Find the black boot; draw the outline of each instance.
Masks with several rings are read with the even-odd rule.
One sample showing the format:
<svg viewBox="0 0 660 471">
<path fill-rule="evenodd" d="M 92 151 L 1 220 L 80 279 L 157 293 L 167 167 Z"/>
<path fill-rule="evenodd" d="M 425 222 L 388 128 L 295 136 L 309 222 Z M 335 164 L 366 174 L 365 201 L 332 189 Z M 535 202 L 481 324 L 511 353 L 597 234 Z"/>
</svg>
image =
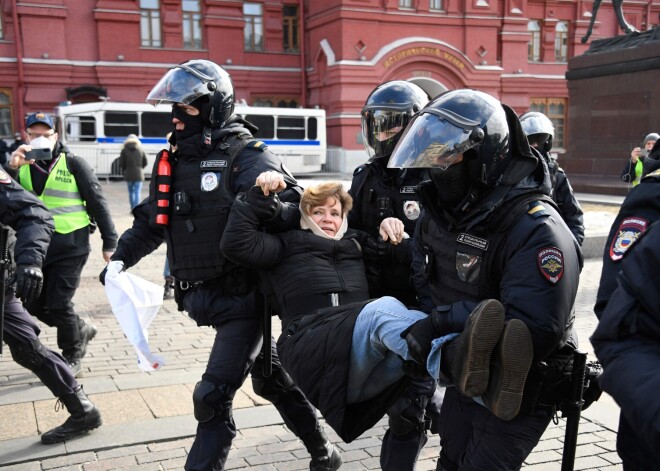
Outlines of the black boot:
<svg viewBox="0 0 660 471">
<path fill-rule="evenodd" d="M 489 381 L 491 356 L 502 334 L 504 327 L 504 308 L 499 301 L 492 299 L 483 301 L 472 311 L 460 336 L 450 342 L 443 348 L 442 359 L 443 370 L 451 379 L 458 391 L 466 397 L 476 397 L 482 395 L 486 390 Z"/>
<path fill-rule="evenodd" d="M 340 468 L 342 462 L 341 457 L 336 447 L 331 444 L 322 427 L 319 425 L 314 431 L 301 435 L 300 437 L 311 456 L 310 467 L 310 471 L 334 471 Z"/>
<path fill-rule="evenodd" d="M 63 442 L 73 438 L 86 432 L 97 428 L 102 425 L 102 420 L 100 412 L 87 397 L 84 392 L 82 386 L 78 386 L 74 393 L 63 395 L 59 399 L 71 415 L 63 424 L 41 435 L 41 440 L 43 444 L 53 444 Z"/>
<path fill-rule="evenodd" d="M 86 323 L 81 319 L 79 318 L 78 322 L 80 334 L 80 360 L 86 355 L 87 351 L 87 347 L 90 341 L 94 339 L 98 331 L 97 327 L 95 325 Z"/>
</svg>

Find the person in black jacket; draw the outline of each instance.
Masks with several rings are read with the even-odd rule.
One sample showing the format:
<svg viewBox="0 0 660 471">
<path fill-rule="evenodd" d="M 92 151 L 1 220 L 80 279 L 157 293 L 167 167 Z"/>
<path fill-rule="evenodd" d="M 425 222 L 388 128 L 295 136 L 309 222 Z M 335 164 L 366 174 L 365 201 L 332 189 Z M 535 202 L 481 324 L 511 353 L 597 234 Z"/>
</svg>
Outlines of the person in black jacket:
<svg viewBox="0 0 660 471">
<path fill-rule="evenodd" d="M 27 302 L 39 296 L 43 282 L 42 268 L 54 227 L 53 219 L 43 204 L 34 196 L 26 191 L 0 168 L 0 225 L 8 225 L 17 232 L 10 231 L 10 244 L 9 252 L 11 259 L 9 278 L 15 282 L 5 287 L 4 311 L 4 341 L 8 346 L 12 357 L 16 363 L 32 371 L 43 383 L 64 405 L 71 415 L 63 424 L 42 434 L 41 440 L 45 445 L 62 442 L 99 427 L 102 423 L 100 412 L 88 398 L 74 377 L 65 359 L 58 353 L 52 351 L 40 342 L 38 325 L 22 305 L 21 301 Z"/>
<path fill-rule="evenodd" d="M 74 155 L 60 142 L 51 117 L 44 112 L 36 112 L 26 118 L 27 135 L 31 143 L 19 146 L 11 155 L 9 167 L 15 173 L 17 181 L 26 189 L 36 194 L 52 214 L 55 221 L 55 231 L 44 264 L 44 286 L 41 296 L 26 305 L 29 312 L 48 325 L 57 327 L 58 345 L 77 377 L 83 374 L 81 361 L 86 353 L 88 344 L 96 335 L 97 329 L 94 325 L 85 323 L 75 312 L 72 300 L 79 285 L 82 271 L 91 251 L 89 240 L 91 218 L 97 223 L 103 240 L 102 255 L 105 262 L 109 261 L 117 243 L 117 234 L 100 183 L 87 162 L 83 159 Z M 35 160 L 27 154 L 37 148 L 47 150 L 45 157 Z"/>
<path fill-rule="evenodd" d="M 651 470 L 660 457 L 655 446 L 658 442 L 657 403 L 653 402 L 658 385 L 652 382 L 657 376 L 659 330 L 657 316 L 658 312 L 657 263 L 660 210 L 660 142 L 657 142 L 644 161 L 643 175 L 639 184 L 632 189 L 622 204 L 618 215 L 613 223 L 604 248 L 602 271 L 594 311 L 599 319 L 599 324 L 591 339 L 598 357 L 605 369 L 600 380 L 601 387 L 613 396 L 621 408 L 617 438 L 617 450 L 626 469 Z M 650 234 L 651 227 L 655 227 L 654 236 Z"/>
<path fill-rule="evenodd" d="M 229 74 L 215 63 L 205 60 L 190 60 L 169 70 L 149 93 L 147 100 L 151 103 L 172 103 L 173 134 L 170 143 L 177 148 L 172 154 L 165 150 L 157 156 L 152 175 L 149 197 L 135 208 L 133 226 L 121 236 L 117 250 L 101 276 L 102 283 L 106 270 L 120 271 L 134 265 L 165 241 L 171 274 L 175 280 L 175 302 L 200 326 L 213 326 L 215 339 L 205 372 L 193 391 L 194 415 L 198 422 L 197 433 L 185 465 L 185 470 L 222 470 L 237 430 L 232 415 L 232 399 L 250 373 L 254 391 L 274 404 L 288 426 L 304 443 L 311 456 L 310 469 L 314 471 L 334 471 L 342 464 L 339 452 L 329 441 L 318 421 L 314 409 L 281 366 L 273 345 L 272 376 L 263 375 L 263 356 L 259 355 L 263 339 L 260 317 L 263 309 L 259 304 L 255 273 L 224 258 L 219 249 L 227 218 L 236 194 L 251 187 L 259 173 L 270 170 L 285 175 L 292 186 L 281 198 L 285 201 L 298 201 L 298 186 L 277 157 L 268 150 L 266 145 L 251 136 L 258 129 L 234 113 L 234 90 Z M 280 218 L 283 223 L 287 220 L 286 204 Z"/>
<path fill-rule="evenodd" d="M 548 117 L 542 113 L 533 111 L 523 114 L 520 118 L 521 124 L 530 145 L 539 151 L 548 167 L 551 183 L 551 196 L 557 205 L 560 213 L 566 223 L 580 245 L 582 245 L 585 237 L 584 230 L 583 212 L 564 171 L 550 153 L 552 149 L 552 142 L 554 135 L 554 126 Z"/>
<path fill-rule="evenodd" d="M 582 261 L 580 248 L 549 197 L 550 181 L 539 154 L 530 147 L 515 112 L 488 94 L 476 90 L 460 89 L 446 92 L 432 100 L 411 122 L 388 163 L 392 167 L 429 168 L 431 180 L 419 186 L 424 210 L 418 221 L 414 237 L 413 274 L 423 309 L 431 314 L 404 333 L 412 351 L 426 352 L 438 329 L 446 324 L 460 326 L 477 304 L 490 297 L 499 300 L 504 307 L 507 321 L 503 336 L 517 336 L 528 330 L 532 342 L 523 349 L 510 349 L 504 341 L 496 348 L 495 359 L 518 360 L 516 374 L 508 377 L 497 366 L 481 399 L 489 408 L 482 407 L 455 388 L 446 391 L 441 414 L 441 451 L 438 470 L 470 469 L 517 470 L 540 439 L 552 417 L 553 405 L 546 402 L 545 365 L 559 364 L 567 348 L 572 356 L 571 337 L 574 307 Z M 429 134 L 428 145 L 421 149 L 416 135 L 421 128 Z M 508 421 L 498 420 L 498 414 L 514 418 Z M 511 328 L 522 323 L 525 329 Z"/>
<path fill-rule="evenodd" d="M 387 169 L 387 161 L 412 117 L 429 102 L 428 95 L 414 83 L 401 80 L 394 80 L 379 85 L 370 94 L 361 113 L 362 136 L 365 148 L 370 158 L 368 162 L 356 168 L 349 191 L 353 199 L 353 206 L 348 215 L 348 227 L 366 232 L 372 237 L 366 240 L 365 251 L 370 259 L 370 291 L 372 298 L 388 295 L 398 299 L 412 309 L 417 305 L 416 292 L 411 283 L 410 265 L 412 244 L 409 237 L 394 245 L 379 239 L 380 222 L 389 217 L 395 217 L 403 223 L 406 234 L 411 237 L 421 210 L 415 187 L 424 179 L 425 169 Z M 429 408 L 428 417 L 437 419 L 442 401 L 442 389 L 437 389 L 433 379 L 418 378 L 411 382 L 407 392 L 388 410 L 389 428 L 384 437 L 381 452 L 381 469 L 397 471 L 413 468 L 420 452 L 427 440 L 426 431 L 425 409 Z M 436 431 L 437 420 L 433 420 L 431 430 Z M 411 415 L 411 410 L 418 411 L 415 416 Z"/>
<path fill-rule="evenodd" d="M 282 363 L 310 400 L 344 441 L 350 442 L 374 425 L 391 405 L 404 394 L 412 376 L 423 376 L 454 385 L 470 397 L 480 396 L 487 387 L 491 352 L 500 339 L 504 326 L 504 309 L 498 301 L 489 299 L 475 308 L 462 333 L 448 329 L 436 332 L 437 340 L 422 357 L 411 352 L 400 333 L 428 315 L 408 308 L 397 299 L 386 296 L 370 302 L 362 251 L 367 234 L 347 228 L 347 215 L 353 200 L 338 181 L 307 187 L 300 202 L 300 227 L 277 233 L 264 232 L 282 209 L 278 198 L 271 193 L 286 189 L 283 177 L 275 172 L 265 172 L 256 181 L 256 186 L 237 196 L 220 246 L 226 257 L 238 263 L 259 269 L 270 289 L 269 303 L 283 321 L 282 333 L 277 344 Z M 403 224 L 394 218 L 387 218 L 380 224 L 380 234 L 387 243 L 400 244 L 403 236 Z M 523 335 L 502 340 L 510 347 L 524 351 L 531 340 Z M 420 410 L 412 407 L 401 415 L 413 424 Z M 506 360 L 499 366 L 515 376 L 515 367 Z M 453 355 L 444 355 L 444 344 L 452 348 Z M 413 469 L 414 463 L 408 462 L 403 469 Z M 518 329 L 525 326 L 518 321 Z"/>
</svg>

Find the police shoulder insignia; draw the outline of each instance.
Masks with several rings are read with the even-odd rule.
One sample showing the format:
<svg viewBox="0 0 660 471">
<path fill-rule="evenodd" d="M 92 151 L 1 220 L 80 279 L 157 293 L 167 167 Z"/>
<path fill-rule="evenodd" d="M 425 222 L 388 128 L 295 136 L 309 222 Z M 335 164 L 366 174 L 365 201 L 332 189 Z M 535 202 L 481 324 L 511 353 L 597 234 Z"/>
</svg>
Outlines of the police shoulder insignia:
<svg viewBox="0 0 660 471">
<path fill-rule="evenodd" d="M 362 172 L 362 171 L 366 169 L 366 167 L 364 164 L 359 166 L 354 170 L 354 176 Z"/>
<path fill-rule="evenodd" d="M 0 169 L 0 183 L 4 184 L 8 184 L 11 183 L 12 180 L 8 173 L 1 168 Z"/>
<path fill-rule="evenodd" d="M 533 217 L 537 218 L 545 216 L 549 216 L 549 213 L 543 204 L 539 201 L 534 201 L 529 204 L 527 213 Z"/>
<path fill-rule="evenodd" d="M 555 247 L 546 247 L 541 249 L 540 249 L 537 255 L 537 262 L 539 270 L 544 277 L 553 284 L 557 284 L 562 277 L 564 269 L 564 263 L 562 251 Z"/>
<path fill-rule="evenodd" d="M 612 241 L 609 251 L 610 258 L 614 261 L 620 260 L 628 250 L 646 230 L 648 225 L 648 220 L 637 217 L 630 217 L 623 219 Z"/>
<path fill-rule="evenodd" d="M 651 172 L 644 177 L 644 178 L 651 177 L 660 177 L 660 168 L 658 169 L 657 169 L 652 172 Z"/>
<path fill-rule="evenodd" d="M 249 142 L 246 147 L 249 148 L 257 149 L 258 150 L 263 151 L 269 147 L 262 141 L 256 140 L 253 141 Z"/>
</svg>

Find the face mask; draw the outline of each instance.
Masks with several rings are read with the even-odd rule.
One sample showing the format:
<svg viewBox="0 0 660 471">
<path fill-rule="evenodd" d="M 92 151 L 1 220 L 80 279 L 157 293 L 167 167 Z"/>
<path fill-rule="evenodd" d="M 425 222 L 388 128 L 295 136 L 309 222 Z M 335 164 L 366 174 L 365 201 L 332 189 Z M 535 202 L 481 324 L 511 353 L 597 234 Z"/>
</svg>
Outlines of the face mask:
<svg viewBox="0 0 660 471">
<path fill-rule="evenodd" d="M 445 204 L 447 208 L 453 208 L 460 203 L 467 194 L 470 185 L 470 181 L 466 170 L 466 166 L 464 162 L 451 165 L 447 170 L 443 171 L 436 169 L 431 169 L 430 174 L 437 191 L 439 199 Z"/>
<path fill-rule="evenodd" d="M 178 142 L 192 136 L 202 133 L 204 125 L 200 114 L 195 116 L 190 115 L 184 112 L 179 106 L 173 105 L 172 112 L 173 117 L 184 123 L 185 127 L 182 131 L 174 131 Z"/>
<path fill-rule="evenodd" d="M 44 136 L 40 136 L 30 141 L 29 145 L 34 149 L 48 148 L 52 151 L 55 145 L 54 141 Z"/>
</svg>

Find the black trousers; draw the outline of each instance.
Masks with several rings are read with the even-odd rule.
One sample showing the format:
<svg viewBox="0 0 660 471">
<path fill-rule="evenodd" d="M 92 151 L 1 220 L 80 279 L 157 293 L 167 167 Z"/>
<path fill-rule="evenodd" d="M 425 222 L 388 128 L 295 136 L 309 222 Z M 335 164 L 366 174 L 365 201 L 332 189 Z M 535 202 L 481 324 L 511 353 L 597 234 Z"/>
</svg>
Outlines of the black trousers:
<svg viewBox="0 0 660 471">
<path fill-rule="evenodd" d="M 36 300 L 26 305 L 27 310 L 34 316 L 49 326 L 57 328 L 57 343 L 64 357 L 69 360 L 80 358 L 81 350 L 79 319 L 75 312 L 72 300 L 79 285 L 82 271 L 88 258 L 88 254 L 63 259 L 43 267 L 44 285 L 40 297 Z"/>
<path fill-rule="evenodd" d="M 454 387 L 447 387 L 441 411 L 441 451 L 439 468 L 447 471 L 466 470 L 479 470 L 508 471 L 520 469 L 525 459 L 538 443 L 551 419 L 551 411 L 542 410 L 530 415 L 521 415 L 509 421 L 500 420 L 485 407 L 458 393 Z"/>
<path fill-rule="evenodd" d="M 233 399 L 233 394 L 239 389 L 250 372 L 260 352 L 262 344 L 262 329 L 257 314 L 240 318 L 234 317 L 221 322 L 215 326 L 216 334 L 203 380 L 210 381 L 218 385 L 230 385 L 232 392 L 229 399 Z M 260 366 L 251 373 L 265 383 L 265 387 L 269 392 L 267 398 L 272 401 L 291 430 L 299 436 L 314 430 L 318 424 L 315 410 L 296 386 L 290 387 L 282 379 L 288 376 L 282 367 L 273 344 L 272 375 L 264 378 Z M 196 436 L 187 459 L 185 469 L 189 471 L 223 470 L 232 441 L 236 434 L 236 427 L 231 414 L 222 422 L 213 421 L 198 424 Z"/>
<path fill-rule="evenodd" d="M 38 337 L 40 330 L 36 322 L 24 308 L 20 301 L 12 295 L 7 295 L 5 303 L 4 340 L 12 353 L 12 356 L 25 355 L 25 362 L 33 364 L 29 368 L 56 397 L 60 397 L 64 395 L 73 393 L 79 385 L 73 376 L 67 363 L 60 354 L 44 348 L 38 352 L 34 352 L 34 342 Z M 31 361 L 27 360 L 30 355 Z"/>
</svg>

